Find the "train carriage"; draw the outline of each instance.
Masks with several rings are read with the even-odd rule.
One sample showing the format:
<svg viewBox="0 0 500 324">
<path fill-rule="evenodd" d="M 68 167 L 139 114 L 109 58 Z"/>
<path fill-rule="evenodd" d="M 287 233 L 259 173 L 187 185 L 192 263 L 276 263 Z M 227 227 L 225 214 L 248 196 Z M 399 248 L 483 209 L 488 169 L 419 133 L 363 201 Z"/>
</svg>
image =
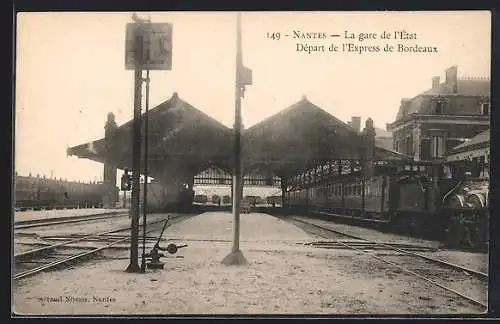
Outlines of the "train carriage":
<svg viewBox="0 0 500 324">
<path fill-rule="evenodd" d="M 432 178 L 432 164 L 428 162 L 413 162 L 412 165 L 392 165 L 381 167 L 376 167 L 372 176 L 365 179 L 359 171 L 338 175 L 328 176 L 321 182 L 305 184 L 306 188 L 292 187 L 287 194 L 289 206 L 298 210 L 319 211 L 334 214 L 341 214 L 354 219 L 387 223 L 390 227 L 405 231 L 410 234 L 427 233 L 440 238 L 448 237 L 449 244 L 463 244 L 465 240 L 467 245 L 482 246 L 487 242 L 489 211 L 488 181 L 479 179 L 460 180 L 456 178 Z"/>
<path fill-rule="evenodd" d="M 36 209 L 71 208 L 79 208 L 102 207 L 103 203 L 102 199 L 104 192 L 104 188 L 102 184 L 98 183 L 84 183 L 38 177 L 15 175 L 14 181 L 15 207 L 22 210 L 30 208 Z M 116 187 L 116 199 L 118 195 L 118 190 Z"/>
</svg>

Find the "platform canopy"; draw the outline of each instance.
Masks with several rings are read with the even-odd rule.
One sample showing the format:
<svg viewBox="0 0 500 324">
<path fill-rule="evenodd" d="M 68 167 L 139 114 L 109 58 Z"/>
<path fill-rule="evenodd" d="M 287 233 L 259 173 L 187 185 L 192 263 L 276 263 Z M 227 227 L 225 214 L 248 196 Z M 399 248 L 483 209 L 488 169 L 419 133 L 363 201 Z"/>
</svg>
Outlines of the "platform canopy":
<svg viewBox="0 0 500 324">
<path fill-rule="evenodd" d="M 279 176 L 287 176 L 310 167 L 314 164 L 330 160 L 349 159 L 360 159 L 366 140 L 351 127 L 315 105 L 303 97 L 300 101 L 244 131 L 242 135 L 242 165 L 246 173 L 256 169 L 267 169 Z M 153 177 L 162 175 L 166 167 L 177 166 L 194 175 L 213 165 L 230 172 L 233 164 L 233 134 L 232 130 L 189 104 L 176 95 L 149 111 L 149 175 Z M 104 163 L 106 155 L 109 162 L 122 169 L 132 165 L 132 120 L 116 129 L 110 145 L 106 146 L 103 139 L 68 148 L 68 154 Z M 380 160 L 409 159 L 409 157 L 376 146 L 375 158 Z M 140 118 L 145 121 L 144 113 Z M 144 124 L 141 131 L 144 135 Z"/>
<path fill-rule="evenodd" d="M 231 157 L 231 142 L 232 130 L 184 101 L 175 93 L 171 98 L 149 111 L 148 122 L 149 131 L 148 144 L 148 174 L 153 177 L 161 175 L 165 167 L 179 165 L 192 172 L 200 171 L 213 164 L 230 171 L 232 163 L 227 159 Z M 121 169 L 132 166 L 132 133 L 133 119 L 117 128 L 110 145 L 106 147 L 104 138 L 99 140 L 69 148 L 67 154 L 104 163 L 106 156 L 109 162 Z M 143 139 L 145 132 L 145 113 L 141 117 L 142 124 L 141 133 Z M 144 166 L 143 151 L 141 157 L 141 166 Z"/>
</svg>

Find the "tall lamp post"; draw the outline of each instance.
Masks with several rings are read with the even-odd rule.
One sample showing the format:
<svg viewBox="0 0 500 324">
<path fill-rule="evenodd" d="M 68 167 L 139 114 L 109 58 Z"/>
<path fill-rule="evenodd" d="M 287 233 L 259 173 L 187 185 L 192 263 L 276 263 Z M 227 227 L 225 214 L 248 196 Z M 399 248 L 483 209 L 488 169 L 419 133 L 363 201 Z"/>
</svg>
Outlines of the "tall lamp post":
<svg viewBox="0 0 500 324">
<path fill-rule="evenodd" d="M 239 247 L 240 225 L 240 206 L 242 191 L 241 153 L 241 133 L 242 129 L 241 106 L 241 99 L 244 95 L 245 85 L 252 85 L 252 71 L 243 66 L 242 59 L 241 24 L 241 14 L 237 12 L 237 34 L 236 73 L 235 96 L 235 101 L 234 148 L 233 186 L 232 190 L 233 194 L 233 232 L 232 249 L 230 253 L 223 259 L 222 263 L 228 265 L 235 265 L 244 264 L 247 262 Z"/>
</svg>

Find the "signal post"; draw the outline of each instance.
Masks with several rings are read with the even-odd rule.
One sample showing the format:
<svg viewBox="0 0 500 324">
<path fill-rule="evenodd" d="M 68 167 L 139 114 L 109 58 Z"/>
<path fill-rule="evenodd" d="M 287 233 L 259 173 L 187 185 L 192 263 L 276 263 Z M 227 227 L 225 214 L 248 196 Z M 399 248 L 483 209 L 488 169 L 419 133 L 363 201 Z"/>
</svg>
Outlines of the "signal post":
<svg viewBox="0 0 500 324">
<path fill-rule="evenodd" d="M 134 111 L 132 145 L 132 156 L 131 231 L 130 263 L 126 270 L 128 272 L 138 272 L 145 271 L 144 260 L 144 246 L 143 249 L 143 266 L 139 268 L 138 259 L 140 204 L 141 139 L 141 107 L 142 83 L 144 80 L 142 75 L 144 67 L 148 72 L 146 80 L 147 84 L 147 91 L 149 92 L 149 70 L 171 70 L 172 60 L 172 25 L 168 23 L 153 23 L 140 19 L 134 14 L 131 18 L 136 22 L 127 24 L 126 29 L 126 41 L 125 64 L 127 70 L 134 70 Z M 146 236 L 146 215 L 147 207 L 145 198 L 143 206 L 144 210 L 143 235 Z M 148 178 L 147 171 L 147 165 L 148 161 L 147 150 L 145 150 L 145 174 L 144 176 L 146 184 Z M 148 120 L 146 115 L 145 122 L 146 122 L 145 129 L 148 129 L 147 124 Z M 146 189 L 144 193 L 146 196 Z"/>
</svg>

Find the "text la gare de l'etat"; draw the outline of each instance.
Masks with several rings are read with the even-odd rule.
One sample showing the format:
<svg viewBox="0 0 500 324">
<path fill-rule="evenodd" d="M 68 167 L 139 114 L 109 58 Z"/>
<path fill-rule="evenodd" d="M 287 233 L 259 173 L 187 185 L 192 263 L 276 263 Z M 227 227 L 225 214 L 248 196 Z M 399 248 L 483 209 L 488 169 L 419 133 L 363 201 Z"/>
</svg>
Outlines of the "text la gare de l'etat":
<svg viewBox="0 0 500 324">
<path fill-rule="evenodd" d="M 404 30 L 388 31 L 384 31 L 379 33 L 367 32 L 357 33 L 346 30 L 341 35 L 324 32 L 311 32 L 293 31 L 292 38 L 301 41 L 296 43 L 296 51 L 309 54 L 317 52 L 342 52 L 358 54 L 386 52 L 389 53 L 397 52 L 402 53 L 438 53 L 437 47 L 425 44 L 418 43 L 418 38 L 416 33 Z M 332 42 L 329 44 L 308 43 L 306 40 L 316 41 L 321 40 L 335 39 L 344 38 L 339 42 Z"/>
</svg>

